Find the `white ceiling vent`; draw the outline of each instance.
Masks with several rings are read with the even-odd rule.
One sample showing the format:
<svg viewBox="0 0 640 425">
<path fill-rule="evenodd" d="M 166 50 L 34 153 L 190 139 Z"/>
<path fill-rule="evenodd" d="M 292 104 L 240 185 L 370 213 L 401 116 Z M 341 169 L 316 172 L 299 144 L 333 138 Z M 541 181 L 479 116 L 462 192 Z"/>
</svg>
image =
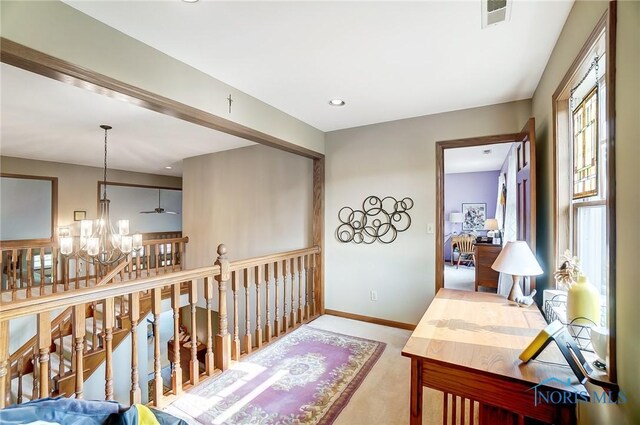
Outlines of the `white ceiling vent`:
<svg viewBox="0 0 640 425">
<path fill-rule="evenodd" d="M 508 22 L 510 18 L 512 0 L 481 0 L 482 10 L 482 28 L 484 28 L 505 22 Z"/>
</svg>

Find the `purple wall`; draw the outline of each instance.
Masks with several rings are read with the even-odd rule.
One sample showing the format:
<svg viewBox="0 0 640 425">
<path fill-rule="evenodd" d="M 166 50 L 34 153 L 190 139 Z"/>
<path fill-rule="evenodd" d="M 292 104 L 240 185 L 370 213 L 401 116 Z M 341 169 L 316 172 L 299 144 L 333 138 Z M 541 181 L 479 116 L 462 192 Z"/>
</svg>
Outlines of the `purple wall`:
<svg viewBox="0 0 640 425">
<path fill-rule="evenodd" d="M 464 173 L 446 174 L 444 180 L 445 200 L 444 217 L 445 221 L 444 226 L 444 234 L 446 235 L 450 233 L 454 230 L 460 234 L 463 224 L 457 224 L 453 225 L 447 221 L 450 212 L 462 212 L 462 203 L 487 203 L 487 218 L 494 218 L 497 198 L 497 190 L 499 171 L 488 171 L 483 172 Z M 444 247 L 444 256 L 446 260 L 450 260 L 450 242 L 447 240 Z"/>
</svg>

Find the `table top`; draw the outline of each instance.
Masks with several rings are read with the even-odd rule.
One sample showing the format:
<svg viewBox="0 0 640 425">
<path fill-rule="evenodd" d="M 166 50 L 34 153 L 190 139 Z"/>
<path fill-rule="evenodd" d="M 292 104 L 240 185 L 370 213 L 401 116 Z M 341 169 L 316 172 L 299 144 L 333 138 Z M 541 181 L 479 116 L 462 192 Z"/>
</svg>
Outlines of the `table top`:
<svg viewBox="0 0 640 425">
<path fill-rule="evenodd" d="M 525 381 L 533 386 L 554 377 L 560 382 L 545 382 L 546 386 L 567 390 L 562 384 L 569 379 L 572 384 L 572 390 L 584 391 L 555 344 L 549 344 L 537 359 L 525 364 L 520 361 L 518 356 L 547 324 L 542 315 L 535 305 L 524 308 L 509 303 L 507 299 L 497 294 L 456 290 L 443 288 L 437 294 L 402 351 L 403 356 L 425 359 L 435 363 L 445 363 L 457 368 L 495 375 L 511 380 Z"/>
</svg>

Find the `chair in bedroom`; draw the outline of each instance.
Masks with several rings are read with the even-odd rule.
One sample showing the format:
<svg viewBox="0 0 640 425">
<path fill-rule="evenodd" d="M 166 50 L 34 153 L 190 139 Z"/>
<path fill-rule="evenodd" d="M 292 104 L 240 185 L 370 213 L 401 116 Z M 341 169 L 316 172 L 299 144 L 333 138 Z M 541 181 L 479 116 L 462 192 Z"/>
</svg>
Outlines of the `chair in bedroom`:
<svg viewBox="0 0 640 425">
<path fill-rule="evenodd" d="M 470 262 L 472 264 L 475 266 L 475 252 L 474 254 L 475 237 L 472 235 L 460 235 L 452 238 L 452 246 L 457 246 L 458 252 L 458 257 L 456 265 L 456 268 L 458 268 L 461 262 L 466 262 L 468 266 Z"/>
</svg>

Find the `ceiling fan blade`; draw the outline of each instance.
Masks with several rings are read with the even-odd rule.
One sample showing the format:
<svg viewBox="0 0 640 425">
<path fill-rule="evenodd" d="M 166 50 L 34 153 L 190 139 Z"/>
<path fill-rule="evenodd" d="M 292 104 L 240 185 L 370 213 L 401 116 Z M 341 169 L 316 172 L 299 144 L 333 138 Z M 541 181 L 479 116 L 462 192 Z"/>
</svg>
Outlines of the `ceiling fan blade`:
<svg viewBox="0 0 640 425">
<path fill-rule="evenodd" d="M 178 212 L 170 211 L 165 211 L 164 213 L 173 215 L 177 215 L 181 214 Z"/>
<path fill-rule="evenodd" d="M 151 214 L 156 213 L 155 209 L 154 211 L 144 211 L 138 212 L 141 214 Z"/>
</svg>

